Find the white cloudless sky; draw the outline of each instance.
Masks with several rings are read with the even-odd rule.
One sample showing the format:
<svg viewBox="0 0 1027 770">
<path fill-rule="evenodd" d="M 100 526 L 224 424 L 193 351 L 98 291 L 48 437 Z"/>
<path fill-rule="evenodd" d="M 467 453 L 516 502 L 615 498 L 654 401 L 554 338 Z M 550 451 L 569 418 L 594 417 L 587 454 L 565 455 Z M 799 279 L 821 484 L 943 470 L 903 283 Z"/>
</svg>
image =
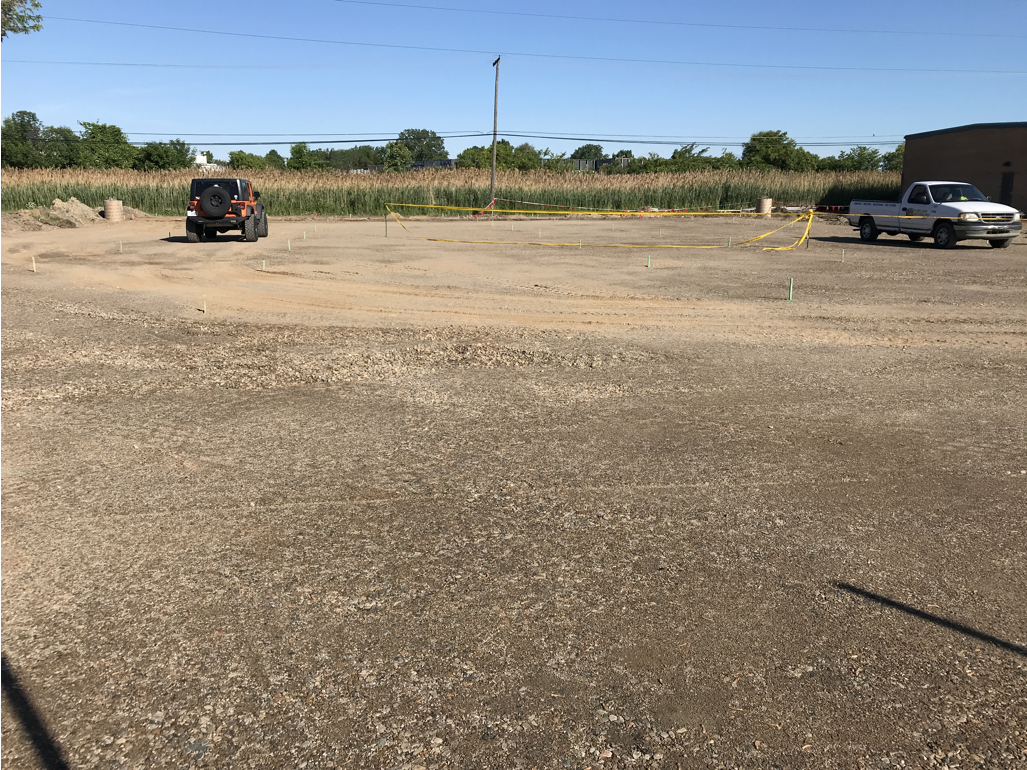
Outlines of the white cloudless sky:
<svg viewBox="0 0 1027 770">
<path fill-rule="evenodd" d="M 568 153 L 592 136 L 610 153 L 622 148 L 668 155 L 682 141 L 735 150 L 754 131 L 782 129 L 819 155 L 832 155 L 850 145 L 873 144 L 889 150 L 906 134 L 972 123 L 1027 120 L 1027 2 L 1017 0 L 833 3 L 710 2 L 535 0 L 504 4 L 490 0 L 400 0 L 380 3 L 349 0 L 250 1 L 243 3 L 143 3 L 114 0 L 89 4 L 76 0 L 43 0 L 44 31 L 7 37 L 0 51 L 0 107 L 4 116 L 19 110 L 34 111 L 45 124 L 78 127 L 77 121 L 115 123 L 135 140 L 182 138 L 223 158 L 232 148 L 264 153 L 273 146 L 287 156 L 289 142 L 388 137 L 405 128 L 427 128 L 442 133 L 492 132 L 494 57 L 501 55 L 499 133 L 547 134 L 571 139 L 507 137 Z M 491 142 L 484 137 L 447 139 L 451 157 L 469 145 Z M 181 28 L 176 31 L 123 24 Z"/>
</svg>

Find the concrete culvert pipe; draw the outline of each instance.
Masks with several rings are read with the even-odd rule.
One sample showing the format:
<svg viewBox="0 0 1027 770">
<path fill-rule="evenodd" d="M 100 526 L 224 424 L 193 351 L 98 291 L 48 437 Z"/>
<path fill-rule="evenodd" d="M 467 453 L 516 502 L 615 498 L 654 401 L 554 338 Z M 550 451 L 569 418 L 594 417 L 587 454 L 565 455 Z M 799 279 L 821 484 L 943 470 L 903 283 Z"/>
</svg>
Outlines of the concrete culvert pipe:
<svg viewBox="0 0 1027 770">
<path fill-rule="evenodd" d="M 772 210 L 773 200 L 772 198 L 760 198 L 757 203 L 757 213 L 766 215 L 765 219 L 770 217 Z"/>
<path fill-rule="evenodd" d="M 122 201 L 111 199 L 104 200 L 104 217 L 107 222 L 120 222 L 124 220 L 124 214 Z"/>
</svg>

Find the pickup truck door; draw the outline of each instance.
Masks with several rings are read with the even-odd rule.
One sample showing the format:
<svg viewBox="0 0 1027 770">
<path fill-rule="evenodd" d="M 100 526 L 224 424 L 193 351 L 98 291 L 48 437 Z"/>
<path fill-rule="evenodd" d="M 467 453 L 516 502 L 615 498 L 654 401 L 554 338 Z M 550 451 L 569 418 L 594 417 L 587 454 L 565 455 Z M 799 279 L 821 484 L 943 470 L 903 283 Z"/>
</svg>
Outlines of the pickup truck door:
<svg viewBox="0 0 1027 770">
<path fill-rule="evenodd" d="M 929 234 L 932 230 L 934 221 L 931 216 L 931 209 L 935 208 L 926 184 L 917 184 L 910 190 L 906 200 L 902 202 L 900 214 L 905 217 L 915 217 L 904 219 L 900 217 L 897 221 L 902 232 L 921 234 Z"/>
</svg>

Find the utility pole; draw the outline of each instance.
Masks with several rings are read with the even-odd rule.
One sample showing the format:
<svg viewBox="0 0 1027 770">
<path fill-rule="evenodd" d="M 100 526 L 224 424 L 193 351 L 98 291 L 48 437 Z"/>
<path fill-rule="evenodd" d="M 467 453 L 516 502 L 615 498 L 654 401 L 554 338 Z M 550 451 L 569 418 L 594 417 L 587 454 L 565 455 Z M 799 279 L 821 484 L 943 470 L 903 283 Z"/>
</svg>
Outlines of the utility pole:
<svg viewBox="0 0 1027 770">
<path fill-rule="evenodd" d="M 501 57 L 497 57 L 493 64 L 496 70 L 495 94 L 494 113 L 494 132 L 492 150 L 492 171 L 491 175 L 490 202 L 495 202 L 496 167 L 497 145 L 498 119 L 498 99 L 499 77 L 499 66 Z"/>
</svg>

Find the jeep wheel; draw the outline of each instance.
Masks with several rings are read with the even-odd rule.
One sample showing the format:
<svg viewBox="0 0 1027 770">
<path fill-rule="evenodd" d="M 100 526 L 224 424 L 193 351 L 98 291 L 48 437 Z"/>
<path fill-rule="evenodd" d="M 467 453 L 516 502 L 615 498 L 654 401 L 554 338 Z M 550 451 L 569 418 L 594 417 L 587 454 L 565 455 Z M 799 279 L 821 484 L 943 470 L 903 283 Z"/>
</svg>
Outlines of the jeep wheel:
<svg viewBox="0 0 1027 770">
<path fill-rule="evenodd" d="M 190 219 L 186 219 L 186 232 L 187 242 L 192 243 L 198 243 L 200 240 L 198 228 L 195 223 Z"/>
<path fill-rule="evenodd" d="M 243 228 L 244 236 L 244 240 L 247 242 L 255 242 L 258 238 L 256 227 L 256 216 L 250 216 L 245 219 Z"/>
<path fill-rule="evenodd" d="M 956 235 L 955 230 L 952 224 L 948 222 L 942 222 L 936 226 L 933 236 L 935 247 L 943 249 L 953 249 L 956 245 Z"/>
<path fill-rule="evenodd" d="M 993 239 L 989 241 L 989 245 L 993 248 L 1000 249 L 1008 248 L 1014 239 Z"/>
<path fill-rule="evenodd" d="M 266 212 L 262 212 L 260 218 L 257 223 L 256 228 L 258 237 L 268 237 L 268 221 Z"/>
<path fill-rule="evenodd" d="M 222 187 L 215 185 L 204 190 L 200 197 L 200 206 L 205 214 L 211 218 L 219 218 L 228 212 L 231 205 L 231 195 Z"/>
</svg>

